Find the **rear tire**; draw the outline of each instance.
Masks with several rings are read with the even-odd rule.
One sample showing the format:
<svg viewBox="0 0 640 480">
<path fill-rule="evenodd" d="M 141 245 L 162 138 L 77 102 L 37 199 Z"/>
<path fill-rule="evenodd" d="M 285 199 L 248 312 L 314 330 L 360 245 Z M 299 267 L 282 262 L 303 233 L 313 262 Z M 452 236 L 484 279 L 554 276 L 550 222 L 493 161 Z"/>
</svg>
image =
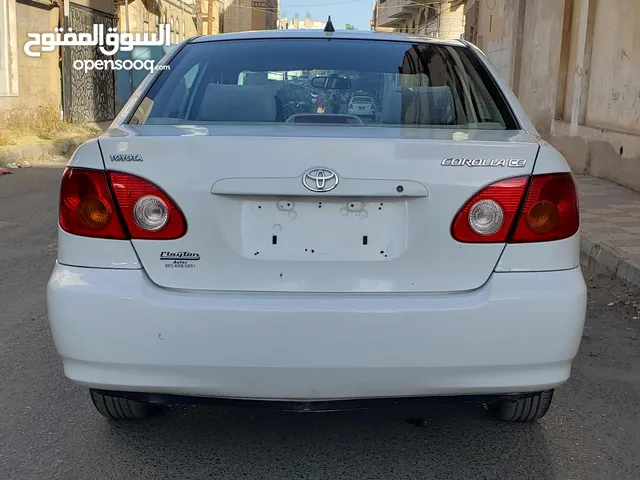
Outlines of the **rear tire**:
<svg viewBox="0 0 640 480">
<path fill-rule="evenodd" d="M 489 410 L 493 417 L 499 420 L 509 422 L 533 422 L 538 420 L 545 416 L 550 407 L 554 392 L 554 389 L 535 393 L 523 397 L 503 398 L 495 401 L 489 405 Z"/>
<path fill-rule="evenodd" d="M 105 417 L 111 420 L 130 420 L 143 419 L 149 417 L 151 412 L 151 408 L 148 404 L 110 395 L 106 395 L 92 389 L 91 388 L 90 393 L 92 401 L 97 411 Z"/>
</svg>

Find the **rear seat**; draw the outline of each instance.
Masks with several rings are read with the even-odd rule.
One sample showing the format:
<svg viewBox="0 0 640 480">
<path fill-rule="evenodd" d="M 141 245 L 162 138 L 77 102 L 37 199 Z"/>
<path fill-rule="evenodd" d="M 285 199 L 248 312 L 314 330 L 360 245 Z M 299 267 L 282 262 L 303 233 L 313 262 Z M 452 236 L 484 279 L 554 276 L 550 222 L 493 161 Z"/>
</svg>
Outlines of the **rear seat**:
<svg viewBox="0 0 640 480">
<path fill-rule="evenodd" d="M 206 90 L 200 107 L 196 116 L 197 120 L 216 122 L 276 122 L 279 113 L 276 99 L 272 86 L 257 86 L 214 84 L 209 84 Z"/>
<path fill-rule="evenodd" d="M 385 97 L 382 110 L 381 121 L 386 124 L 394 124 L 449 125 L 456 124 L 453 95 L 449 86 L 439 86 L 437 87 L 421 87 L 410 90 L 406 89 L 398 89 Z"/>
</svg>

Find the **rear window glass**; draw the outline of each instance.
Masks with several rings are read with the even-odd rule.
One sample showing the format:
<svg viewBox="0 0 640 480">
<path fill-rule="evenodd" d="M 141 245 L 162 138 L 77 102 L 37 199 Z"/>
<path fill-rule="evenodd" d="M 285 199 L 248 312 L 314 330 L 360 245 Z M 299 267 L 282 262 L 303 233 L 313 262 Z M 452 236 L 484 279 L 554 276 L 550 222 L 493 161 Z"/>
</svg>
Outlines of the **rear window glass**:
<svg viewBox="0 0 640 480">
<path fill-rule="evenodd" d="M 251 40 L 213 41 L 186 45 L 169 64 L 170 69 L 161 73 L 138 106 L 130 120 L 130 124 L 165 125 L 221 124 L 277 124 L 316 125 L 326 123 L 351 126 L 365 124 L 349 107 L 349 103 L 374 102 L 376 106 L 375 118 L 366 118 L 368 126 L 452 128 L 516 129 L 517 125 L 496 84 L 472 52 L 464 47 L 391 41 L 339 39 L 269 39 Z"/>
</svg>

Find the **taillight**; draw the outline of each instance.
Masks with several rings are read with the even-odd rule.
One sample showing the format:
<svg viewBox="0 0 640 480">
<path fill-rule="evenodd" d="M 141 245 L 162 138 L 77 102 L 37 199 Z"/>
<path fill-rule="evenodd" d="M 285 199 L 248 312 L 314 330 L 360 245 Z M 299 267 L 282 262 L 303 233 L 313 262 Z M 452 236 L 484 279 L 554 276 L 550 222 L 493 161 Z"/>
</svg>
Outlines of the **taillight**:
<svg viewBox="0 0 640 480">
<path fill-rule="evenodd" d="M 109 178 L 116 200 L 132 239 L 170 240 L 182 237 L 186 232 L 186 222 L 182 213 L 173 200 L 159 188 L 146 180 L 130 174 L 119 172 L 109 172 Z"/>
<path fill-rule="evenodd" d="M 457 240 L 464 243 L 501 243 L 505 242 L 521 202 L 529 177 L 517 177 L 504 180 L 488 186 L 475 195 L 459 212 L 452 226 L 452 236 Z"/>
<path fill-rule="evenodd" d="M 523 243 L 559 240 L 573 236 L 579 230 L 579 203 L 575 184 L 571 173 L 562 173 L 533 176 L 530 185 L 525 203 L 517 225 L 509 243 Z"/>
<path fill-rule="evenodd" d="M 464 243 L 525 243 L 558 240 L 570 237 L 579 230 L 579 211 L 577 194 L 573 178 L 570 173 L 560 173 L 507 179 L 488 186 L 475 195 L 459 212 L 452 225 L 452 236 L 457 240 Z"/>
<path fill-rule="evenodd" d="M 60 198 L 59 223 L 63 230 L 74 235 L 113 239 L 152 239 L 163 240 L 176 239 L 186 234 L 186 222 L 181 211 L 169 196 L 150 182 L 133 175 L 117 172 L 106 173 L 100 170 L 66 168 L 62 178 Z"/>
<path fill-rule="evenodd" d="M 64 231 L 75 235 L 113 239 L 128 239 L 118 218 L 118 213 L 107 183 L 107 179 L 104 171 L 96 170 L 66 168 L 63 174 L 61 183 L 59 213 L 59 224 Z"/>
</svg>

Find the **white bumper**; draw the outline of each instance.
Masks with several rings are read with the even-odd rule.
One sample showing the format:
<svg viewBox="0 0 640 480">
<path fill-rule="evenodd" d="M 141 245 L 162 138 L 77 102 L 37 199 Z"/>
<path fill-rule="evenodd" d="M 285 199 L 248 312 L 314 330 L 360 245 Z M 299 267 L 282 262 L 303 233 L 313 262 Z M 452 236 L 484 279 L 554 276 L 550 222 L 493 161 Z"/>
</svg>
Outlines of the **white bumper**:
<svg viewBox="0 0 640 480">
<path fill-rule="evenodd" d="M 164 290 L 151 283 L 142 270 L 114 270 L 56 266 L 47 289 L 48 311 L 53 337 L 68 378 L 90 387 L 114 390 L 238 398 L 290 400 L 322 400 L 383 397 L 515 393 L 553 388 L 567 381 L 581 339 L 586 310 L 586 287 L 580 269 L 537 273 L 494 273 L 485 286 L 473 292 L 444 295 L 339 295 L 196 293 Z"/>
</svg>

